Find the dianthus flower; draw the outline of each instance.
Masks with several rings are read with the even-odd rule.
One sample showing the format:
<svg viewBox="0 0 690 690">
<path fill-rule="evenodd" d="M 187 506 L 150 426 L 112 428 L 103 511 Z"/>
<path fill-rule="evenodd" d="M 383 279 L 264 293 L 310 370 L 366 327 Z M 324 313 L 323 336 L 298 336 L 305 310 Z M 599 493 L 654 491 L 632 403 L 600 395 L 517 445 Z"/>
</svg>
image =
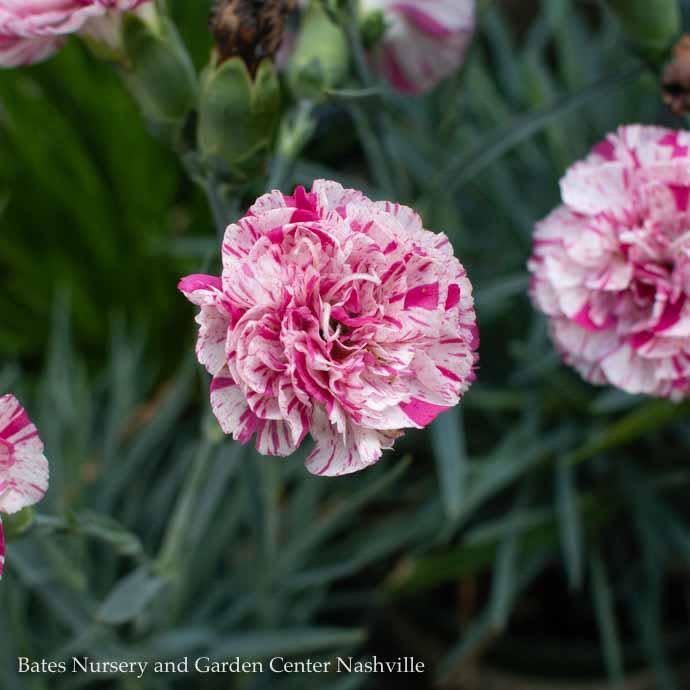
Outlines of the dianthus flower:
<svg viewBox="0 0 690 690">
<path fill-rule="evenodd" d="M 317 444 L 306 465 L 314 474 L 339 475 L 355 472 L 375 463 L 406 427 L 424 428 L 441 412 L 456 404 L 475 376 L 477 334 L 471 285 L 446 236 L 425 230 L 418 215 L 407 207 L 387 202 L 373 202 L 358 191 L 348 190 L 334 182 L 316 181 L 310 193 L 299 187 L 289 196 L 276 191 L 262 196 L 242 219 L 227 228 L 222 247 L 223 276 L 191 275 L 181 280 L 179 288 L 199 308 L 197 356 L 212 376 L 211 406 L 224 432 L 245 443 L 256 434 L 256 448 L 263 454 L 287 456 L 296 450 L 308 433 Z"/>
<path fill-rule="evenodd" d="M 627 392 L 680 399 L 690 394 L 690 133 L 647 126 L 625 126 L 597 145 L 585 160 L 574 165 L 561 182 L 563 204 L 537 225 L 529 268 L 532 274 L 531 291 L 534 304 L 549 317 L 552 338 L 565 359 L 593 384 L 611 383 Z"/>
</svg>

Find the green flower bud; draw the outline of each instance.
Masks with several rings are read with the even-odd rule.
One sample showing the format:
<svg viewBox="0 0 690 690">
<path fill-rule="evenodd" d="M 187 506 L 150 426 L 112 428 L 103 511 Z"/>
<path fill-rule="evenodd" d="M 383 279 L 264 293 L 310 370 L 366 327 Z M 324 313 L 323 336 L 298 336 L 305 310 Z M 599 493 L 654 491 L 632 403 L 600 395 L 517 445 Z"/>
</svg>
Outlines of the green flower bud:
<svg viewBox="0 0 690 690">
<path fill-rule="evenodd" d="M 207 69 L 202 79 L 198 128 L 198 143 L 203 158 L 207 160 L 221 159 L 233 177 L 243 179 L 249 177 L 264 160 L 273 142 L 281 116 L 281 98 L 279 81 L 272 61 L 266 59 L 260 63 L 253 81 L 242 58 L 237 57 Z"/>
<path fill-rule="evenodd" d="M 33 523 L 35 516 L 35 510 L 31 506 L 11 515 L 3 516 L 3 523 L 6 540 L 10 542 L 15 540 L 28 531 Z"/>
<path fill-rule="evenodd" d="M 643 56 L 656 62 L 661 62 L 665 58 L 672 43 L 681 31 L 681 15 L 678 0 L 609 0 L 610 5 L 616 14 L 620 17 L 626 32 Z"/>
<path fill-rule="evenodd" d="M 349 55 L 347 39 L 343 30 L 333 22 L 319 2 L 312 1 L 302 22 L 302 28 L 288 66 L 288 83 L 297 100 L 306 100 L 321 101 L 325 99 L 327 91 L 338 87 L 347 77 L 349 62 Z"/>
<path fill-rule="evenodd" d="M 195 69 L 174 25 L 168 17 L 157 15 L 154 21 L 145 21 L 135 13 L 123 17 L 123 44 L 129 68 L 126 73 L 127 80 L 146 117 L 154 123 L 164 126 L 179 126 L 196 103 L 198 86 Z"/>
</svg>

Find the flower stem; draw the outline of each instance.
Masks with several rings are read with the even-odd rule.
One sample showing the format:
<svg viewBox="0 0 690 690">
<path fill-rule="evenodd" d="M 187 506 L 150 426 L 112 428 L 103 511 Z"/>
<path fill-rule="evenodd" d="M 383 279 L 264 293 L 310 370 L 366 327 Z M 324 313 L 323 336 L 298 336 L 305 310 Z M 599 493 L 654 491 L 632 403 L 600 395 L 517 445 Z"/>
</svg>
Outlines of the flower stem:
<svg viewBox="0 0 690 690">
<path fill-rule="evenodd" d="M 222 241 L 226 227 L 230 223 L 225 211 L 225 205 L 222 200 L 219 183 L 217 177 L 213 172 L 209 172 L 206 182 L 204 186 L 211 211 L 218 238 Z"/>
<path fill-rule="evenodd" d="M 310 140 L 316 127 L 316 122 L 313 116 L 314 102 L 307 100 L 302 100 L 291 114 L 283 121 L 276 148 L 276 155 L 273 160 L 270 176 L 267 185 L 267 191 L 280 190 L 288 181 L 296 161 Z"/>
</svg>

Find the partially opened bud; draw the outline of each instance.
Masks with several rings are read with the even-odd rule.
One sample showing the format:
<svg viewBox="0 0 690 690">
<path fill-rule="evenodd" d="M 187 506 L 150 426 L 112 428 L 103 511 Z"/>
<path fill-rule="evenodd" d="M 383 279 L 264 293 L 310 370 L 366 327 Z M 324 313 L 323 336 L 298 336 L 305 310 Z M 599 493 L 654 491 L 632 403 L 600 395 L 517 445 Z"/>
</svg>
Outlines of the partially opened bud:
<svg viewBox="0 0 690 690">
<path fill-rule="evenodd" d="M 147 117 L 156 124 L 179 126 L 196 102 L 197 96 L 197 79 L 194 67 L 173 23 L 166 16 L 156 16 L 149 19 L 134 15 L 128 15 L 123 20 L 123 44 L 129 66 L 127 76 L 130 87 Z"/>
<path fill-rule="evenodd" d="M 474 33 L 476 18 L 476 0 L 364 0 L 360 0 L 360 22 L 363 39 L 367 47 L 376 48 L 372 52 L 376 69 L 396 90 L 404 94 L 421 94 L 433 89 L 442 80 L 459 71 L 464 61 Z"/>
<path fill-rule="evenodd" d="M 238 56 L 215 66 L 209 66 L 202 80 L 199 112 L 198 141 L 201 154 L 206 160 L 221 159 L 234 178 L 244 178 L 250 175 L 264 159 L 274 139 L 280 118 L 281 102 L 279 81 L 273 64 L 269 59 L 261 62 L 253 80 L 244 61 Z"/>
<path fill-rule="evenodd" d="M 328 90 L 338 87 L 347 76 L 349 64 L 349 56 L 347 40 L 343 30 L 333 22 L 319 2 L 312 1 L 303 19 L 302 28 L 288 66 L 288 83 L 296 98 L 319 101 L 326 97 Z"/>
<path fill-rule="evenodd" d="M 627 34 L 643 55 L 649 59 L 662 62 L 673 41 L 681 31 L 681 15 L 678 0 L 609 0 L 610 5 L 616 14 L 620 17 Z"/>
</svg>

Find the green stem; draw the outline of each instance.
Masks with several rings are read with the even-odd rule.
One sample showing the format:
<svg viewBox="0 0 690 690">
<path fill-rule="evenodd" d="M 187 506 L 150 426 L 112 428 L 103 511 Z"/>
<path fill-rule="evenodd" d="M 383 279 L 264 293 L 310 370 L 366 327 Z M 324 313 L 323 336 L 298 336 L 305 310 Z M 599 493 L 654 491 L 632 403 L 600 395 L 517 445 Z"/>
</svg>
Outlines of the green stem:
<svg viewBox="0 0 690 690">
<path fill-rule="evenodd" d="M 396 187 L 393 175 L 391 171 L 385 150 L 375 130 L 371 127 L 365 112 L 358 104 L 350 103 L 348 108 L 354 123 L 358 135 L 377 185 L 390 197 L 396 198 Z"/>
<path fill-rule="evenodd" d="M 225 209 L 225 205 L 221 197 L 220 187 L 216 175 L 210 172 L 204 186 L 207 197 L 212 214 L 218 238 L 222 241 L 226 228 L 230 221 L 226 216 Z"/>
<path fill-rule="evenodd" d="M 350 110 L 364 148 L 378 184 L 384 188 L 387 194 L 397 198 L 397 186 L 395 182 L 395 157 L 385 133 L 393 126 L 385 111 L 379 110 L 373 117 L 373 128 L 369 123 L 365 110 L 352 103 Z M 348 16 L 344 17 L 342 24 L 348 40 L 357 75 L 366 92 L 378 90 L 377 80 L 372 73 L 362 41 L 357 20 L 357 0 L 350 0 Z"/>
<path fill-rule="evenodd" d="M 273 160 L 271 172 L 267 185 L 267 191 L 281 190 L 289 179 L 293 171 L 295 163 L 302 152 L 311 139 L 316 126 L 313 114 L 315 105 L 312 101 L 304 100 L 299 102 L 294 112 L 294 116 L 289 116 L 283 123 L 279 137 L 276 154 Z"/>
<path fill-rule="evenodd" d="M 366 88 L 375 86 L 375 80 L 370 69 L 364 47 L 362 42 L 357 19 L 358 12 L 357 10 L 358 0 L 350 0 L 348 16 L 345 16 L 342 24 L 348 40 L 349 45 L 355 65 L 356 72 L 360 80 Z"/>
</svg>

